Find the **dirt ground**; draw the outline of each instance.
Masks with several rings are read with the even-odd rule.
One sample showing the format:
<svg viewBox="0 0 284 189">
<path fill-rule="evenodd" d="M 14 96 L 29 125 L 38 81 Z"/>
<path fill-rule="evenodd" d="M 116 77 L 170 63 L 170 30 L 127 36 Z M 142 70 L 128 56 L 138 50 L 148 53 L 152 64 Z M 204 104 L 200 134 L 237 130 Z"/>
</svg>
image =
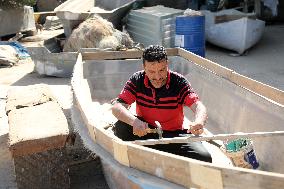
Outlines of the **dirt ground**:
<svg viewBox="0 0 284 189">
<path fill-rule="evenodd" d="M 0 87 L 1 97 L 4 96 L 4 91 L 6 91 L 10 88 L 17 86 L 23 86 L 37 84 L 47 84 L 50 88 L 60 104 L 68 120 L 70 120 L 70 110 L 72 103 L 72 95 L 70 83 L 70 78 L 65 78 L 47 77 L 41 76 L 34 71 L 34 63 L 30 60 L 26 60 L 19 64 L 10 68 L 4 67 L 0 68 Z M 82 159 L 82 153 L 80 153 L 75 149 L 71 155 L 74 161 L 70 164 L 70 175 L 71 189 L 109 189 L 104 179 L 99 158 L 94 158 Z M 88 152 L 83 152 L 84 155 Z M 81 159 L 77 162 L 76 159 Z M 10 173 L 14 172 L 11 169 Z M 0 189 L 2 184 L 0 182 Z M 2 157 L 1 153 L 0 157 Z M 1 131 L 0 136 L 1 138 Z"/>
<path fill-rule="evenodd" d="M 237 72 L 277 88 L 284 90 L 284 31 L 284 25 L 271 25 L 266 27 L 264 36 L 260 42 L 254 47 L 248 51 L 247 55 L 235 57 L 230 55 L 233 52 L 207 44 L 206 49 L 206 58 L 232 69 Z M 57 98 L 63 109 L 66 116 L 70 119 L 70 109 L 72 102 L 72 95 L 70 83 L 70 78 L 63 78 L 47 77 L 41 76 L 34 72 L 34 66 L 32 61 L 26 61 L 10 68 L 0 68 L 0 92 L 10 87 L 32 85 L 42 83 L 49 85 L 56 98 Z M 70 170 L 71 184 L 71 189 L 90 189 L 88 188 L 104 189 L 108 188 L 104 180 L 98 159 L 92 160 L 72 165 Z"/>
</svg>

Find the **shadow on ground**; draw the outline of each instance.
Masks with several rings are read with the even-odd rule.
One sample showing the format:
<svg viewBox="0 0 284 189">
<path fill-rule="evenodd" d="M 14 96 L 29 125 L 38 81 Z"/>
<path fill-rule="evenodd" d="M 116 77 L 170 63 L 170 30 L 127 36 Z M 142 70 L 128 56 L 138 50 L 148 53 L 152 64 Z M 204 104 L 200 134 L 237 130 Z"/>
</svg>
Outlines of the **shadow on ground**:
<svg viewBox="0 0 284 189">
<path fill-rule="evenodd" d="M 43 84 L 52 85 L 70 85 L 71 78 L 60 78 L 49 76 L 44 76 L 37 74 L 39 73 L 32 72 L 27 74 L 20 79 L 11 85 L 14 86 L 22 86 L 38 84 L 43 83 Z"/>
</svg>

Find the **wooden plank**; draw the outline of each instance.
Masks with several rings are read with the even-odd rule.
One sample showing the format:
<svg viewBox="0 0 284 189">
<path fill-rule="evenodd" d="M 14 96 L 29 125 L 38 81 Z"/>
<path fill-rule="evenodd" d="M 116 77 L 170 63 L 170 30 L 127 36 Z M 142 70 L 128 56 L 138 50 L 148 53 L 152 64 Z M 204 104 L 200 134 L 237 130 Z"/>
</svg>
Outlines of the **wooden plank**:
<svg viewBox="0 0 284 189">
<path fill-rule="evenodd" d="M 127 150 L 127 143 L 124 142 L 120 140 L 113 140 L 114 158 L 115 159 L 120 163 L 125 166 L 129 167 L 129 162 Z"/>
<path fill-rule="evenodd" d="M 108 60 L 115 59 L 134 59 L 141 58 L 142 54 L 142 51 L 138 51 L 134 50 L 136 51 L 114 51 L 96 52 L 82 52 L 83 60 L 105 60 L 110 59 Z"/>
<path fill-rule="evenodd" d="M 83 56 L 83 60 L 105 60 L 110 59 L 108 60 L 117 59 L 134 59 L 141 58 L 143 52 L 140 50 L 136 50 L 118 51 L 106 51 L 94 52 L 96 51 L 91 49 L 85 50 L 89 52 L 84 52 L 84 48 L 83 50 L 82 55 Z M 169 48 L 170 49 L 166 49 L 168 56 L 174 56 L 178 55 L 178 50 Z"/>
<path fill-rule="evenodd" d="M 272 189 L 283 188 L 284 184 L 284 176 L 283 174 L 267 172 L 263 171 L 249 169 L 239 168 L 222 168 L 222 172 L 223 184 L 225 189 L 232 189 L 230 188 L 238 189 L 242 189 L 246 188 L 251 189 Z"/>
<path fill-rule="evenodd" d="M 243 18 L 245 18 L 256 19 L 256 15 L 218 15 L 220 16 L 215 16 L 215 24 L 216 24 L 232 21 L 237 20 Z"/>
<path fill-rule="evenodd" d="M 225 134 L 214 135 L 210 136 L 200 136 L 180 137 L 168 138 L 158 139 L 138 140 L 132 142 L 132 143 L 140 145 L 153 145 L 160 144 L 179 143 L 184 143 L 200 141 L 222 140 L 231 140 L 241 138 L 250 138 L 267 137 L 282 136 L 284 135 L 284 131 L 275 131 L 273 132 L 263 132 L 245 133 Z"/>
<path fill-rule="evenodd" d="M 179 48 L 178 49 L 178 55 L 194 63 L 203 67 L 208 70 L 208 71 L 213 72 L 218 75 L 225 78 L 230 78 L 231 74 L 232 74 L 233 70 L 229 69 L 218 64 L 209 60 L 196 55 L 183 49 Z"/>
<path fill-rule="evenodd" d="M 278 89 L 262 83 L 260 82 L 247 77 L 235 72 L 233 72 L 229 78 L 230 80 L 238 85 L 242 86 L 254 92 L 270 99 L 274 101 L 283 105 L 284 105 L 284 91 Z"/>
<path fill-rule="evenodd" d="M 232 188 L 237 189 L 242 189 L 245 187 L 252 189 L 267 189 L 280 188 L 284 186 L 284 175 L 282 174 L 248 169 L 235 167 L 219 167 L 212 164 L 208 163 L 163 152 L 144 147 L 131 144 L 128 144 L 128 154 L 130 165 L 130 167 L 137 169 L 181 185 L 190 188 L 190 187 L 199 188 L 221 188 L 228 189 Z M 211 180 L 215 178 L 215 182 Z"/>
<path fill-rule="evenodd" d="M 107 133 L 107 131 L 102 128 L 101 129 L 101 125 L 97 126 L 95 128 L 96 139 L 96 142 L 107 151 L 113 156 L 114 154 L 114 148 L 112 139 Z"/>
<path fill-rule="evenodd" d="M 209 167 L 199 165 L 194 163 L 190 163 L 189 166 L 191 178 L 192 182 L 198 185 L 203 188 L 210 189 L 223 189 L 223 183 L 222 174 L 220 170 L 216 169 L 208 168 Z"/>
<path fill-rule="evenodd" d="M 77 71 L 73 73 L 73 76 L 71 82 L 74 93 L 74 103 L 80 111 L 82 119 L 83 119 L 86 124 L 87 127 L 90 135 L 95 142 L 96 138 L 94 128 L 91 124 L 90 118 L 91 118 L 89 111 L 90 111 L 89 106 L 92 102 L 91 96 L 88 83 L 86 79 L 83 79 L 83 66 L 82 55 L 78 54 L 77 60 L 74 69 Z"/>
<path fill-rule="evenodd" d="M 197 186 L 192 184 L 189 176 L 190 174 L 188 167 L 188 161 L 183 157 L 168 153 L 159 151 L 141 146 L 133 145 L 129 143 L 128 146 L 128 155 L 130 166 L 131 167 L 141 171 L 143 171 L 156 176 L 181 185 L 188 187 L 192 187 Z M 175 159 L 178 157 L 180 159 Z"/>
<path fill-rule="evenodd" d="M 250 90 L 254 92 L 272 100 L 283 105 L 284 103 L 284 91 L 278 89 L 262 83 L 260 82 L 244 76 L 231 70 L 216 63 L 206 59 L 198 56 L 192 53 L 186 51 L 182 49 L 178 49 L 178 55 L 201 66 L 218 75 L 240 86 Z"/>
</svg>

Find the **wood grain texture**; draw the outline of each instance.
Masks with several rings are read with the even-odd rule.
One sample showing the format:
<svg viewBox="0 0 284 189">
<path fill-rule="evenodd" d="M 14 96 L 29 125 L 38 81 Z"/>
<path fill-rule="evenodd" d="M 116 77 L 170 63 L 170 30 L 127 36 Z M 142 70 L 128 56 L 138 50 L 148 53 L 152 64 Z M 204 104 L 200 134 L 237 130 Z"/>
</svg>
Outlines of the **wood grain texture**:
<svg viewBox="0 0 284 189">
<path fill-rule="evenodd" d="M 161 144 L 180 143 L 184 143 L 202 141 L 222 140 L 232 140 L 240 138 L 260 138 L 267 137 L 284 136 L 284 131 L 276 131 L 272 132 L 263 132 L 245 133 L 225 134 L 221 134 L 209 136 L 202 135 L 202 136 L 179 137 L 172 138 L 154 139 L 143 140 L 139 140 L 132 142 L 132 143 L 140 145 L 152 145 Z"/>
<path fill-rule="evenodd" d="M 96 52 L 92 52 L 91 48 L 90 50 L 89 48 L 88 52 L 82 52 L 82 56 L 83 60 L 101 60 L 124 59 L 132 59 L 141 58 L 143 53 L 141 50 L 137 50 L 119 51 L 114 51 Z M 178 50 L 169 48 L 170 49 L 166 49 L 168 56 L 174 56 L 178 55 Z"/>
<path fill-rule="evenodd" d="M 125 142 L 118 140 L 113 140 L 114 158 L 115 159 L 120 163 L 125 166 L 129 167 L 129 162 L 127 148 L 127 144 Z"/>
</svg>

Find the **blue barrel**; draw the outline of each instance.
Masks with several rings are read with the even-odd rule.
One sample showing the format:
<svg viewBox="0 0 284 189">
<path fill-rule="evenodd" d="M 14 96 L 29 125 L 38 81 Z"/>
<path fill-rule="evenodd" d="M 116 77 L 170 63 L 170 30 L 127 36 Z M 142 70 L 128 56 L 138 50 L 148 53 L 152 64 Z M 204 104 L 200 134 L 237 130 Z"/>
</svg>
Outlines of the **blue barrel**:
<svg viewBox="0 0 284 189">
<path fill-rule="evenodd" d="M 176 47 L 180 47 L 189 51 L 202 57 L 205 57 L 205 16 L 198 16 L 193 15 L 195 16 L 177 16 L 176 19 L 176 28 L 175 45 Z"/>
</svg>

